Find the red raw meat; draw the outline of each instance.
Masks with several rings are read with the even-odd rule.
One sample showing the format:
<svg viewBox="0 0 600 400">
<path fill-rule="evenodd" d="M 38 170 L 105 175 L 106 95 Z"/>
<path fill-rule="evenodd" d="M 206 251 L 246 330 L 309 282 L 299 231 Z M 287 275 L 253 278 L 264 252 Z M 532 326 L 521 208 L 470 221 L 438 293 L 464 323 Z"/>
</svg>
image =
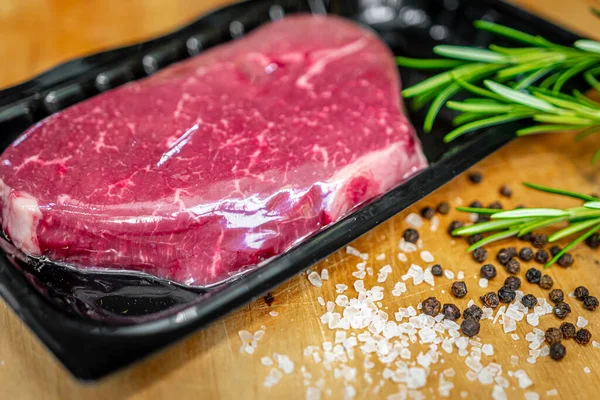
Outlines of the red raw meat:
<svg viewBox="0 0 600 400">
<path fill-rule="evenodd" d="M 211 285 L 282 252 L 341 217 L 357 205 L 389 190 L 426 165 L 415 132 L 402 111 L 399 79 L 392 54 L 375 34 L 341 18 L 303 15 L 289 17 L 256 30 L 248 36 L 172 66 L 156 74 L 92 98 L 56 114 L 31 127 L 0 156 L 0 186 L 3 230 L 24 253 L 86 268 L 93 267 L 139 270 L 187 284 Z"/>
</svg>

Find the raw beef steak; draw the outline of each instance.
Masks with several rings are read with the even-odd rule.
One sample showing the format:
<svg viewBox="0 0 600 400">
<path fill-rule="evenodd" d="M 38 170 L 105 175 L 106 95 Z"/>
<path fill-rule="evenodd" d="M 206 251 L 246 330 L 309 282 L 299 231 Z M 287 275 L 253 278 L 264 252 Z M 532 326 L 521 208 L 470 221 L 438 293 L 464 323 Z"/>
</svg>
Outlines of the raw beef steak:
<svg viewBox="0 0 600 400">
<path fill-rule="evenodd" d="M 1 155 L 0 178 L 3 229 L 16 246 L 26 253 L 77 266 L 140 270 L 187 284 L 211 285 L 280 253 L 344 215 L 355 206 L 393 187 L 426 165 L 413 129 L 402 111 L 399 79 L 392 54 L 376 35 L 338 17 L 293 16 L 262 27 L 246 37 L 167 68 L 153 76 L 97 96 L 47 118 L 26 131 Z"/>
</svg>

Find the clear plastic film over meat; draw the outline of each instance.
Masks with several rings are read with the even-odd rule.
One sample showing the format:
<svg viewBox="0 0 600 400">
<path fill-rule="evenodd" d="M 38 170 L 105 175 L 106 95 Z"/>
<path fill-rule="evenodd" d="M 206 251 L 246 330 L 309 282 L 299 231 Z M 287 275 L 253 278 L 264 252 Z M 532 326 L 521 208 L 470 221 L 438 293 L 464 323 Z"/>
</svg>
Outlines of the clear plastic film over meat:
<svg viewBox="0 0 600 400">
<path fill-rule="evenodd" d="M 426 165 L 417 137 L 402 110 L 398 73 L 391 52 L 375 34 L 339 17 L 293 16 L 268 24 L 243 38 L 174 65 L 150 77 L 101 94 L 47 118 L 26 131 L 0 157 L 0 188 L 3 230 L 15 246 L 27 254 L 83 268 L 131 269 L 194 286 L 212 285 L 268 260 L 341 218 L 358 205 L 391 189 Z"/>
</svg>

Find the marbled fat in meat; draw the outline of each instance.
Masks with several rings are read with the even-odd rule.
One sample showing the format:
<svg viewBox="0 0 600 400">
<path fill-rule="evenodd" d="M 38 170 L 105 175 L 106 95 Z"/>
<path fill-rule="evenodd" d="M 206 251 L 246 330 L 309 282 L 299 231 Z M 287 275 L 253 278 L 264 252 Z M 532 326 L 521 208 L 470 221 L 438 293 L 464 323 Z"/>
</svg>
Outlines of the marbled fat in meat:
<svg viewBox="0 0 600 400">
<path fill-rule="evenodd" d="M 390 189 L 426 165 L 415 132 L 402 111 L 399 78 L 392 54 L 375 34 L 339 17 L 292 16 L 267 25 L 239 39 L 172 66 L 152 76 L 96 96 L 45 119 L 23 133 L 0 157 L 0 188 L 3 229 L 13 243 L 25 253 L 86 268 L 95 267 L 139 270 L 187 284 L 206 285 L 218 282 L 278 254 L 341 217 L 357 205 Z"/>
</svg>

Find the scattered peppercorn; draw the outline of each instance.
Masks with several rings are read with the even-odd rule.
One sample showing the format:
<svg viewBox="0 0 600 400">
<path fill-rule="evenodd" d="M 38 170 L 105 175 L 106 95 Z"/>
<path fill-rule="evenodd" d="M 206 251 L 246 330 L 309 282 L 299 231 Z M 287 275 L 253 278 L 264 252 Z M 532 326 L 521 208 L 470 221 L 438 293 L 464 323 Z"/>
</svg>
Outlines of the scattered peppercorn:
<svg viewBox="0 0 600 400">
<path fill-rule="evenodd" d="M 586 296 L 583 301 L 583 304 L 584 308 L 590 311 L 594 311 L 598 308 L 599 304 L 599 302 L 597 298 L 593 296 Z"/>
<path fill-rule="evenodd" d="M 567 322 L 563 322 L 560 327 L 563 338 L 567 339 L 575 337 L 576 333 L 576 329 L 574 325 L 571 323 Z"/>
<path fill-rule="evenodd" d="M 515 259 L 511 259 L 506 265 L 506 268 L 507 272 L 513 275 L 515 275 L 519 273 L 521 269 L 521 267 L 519 261 Z"/>
<path fill-rule="evenodd" d="M 467 237 L 467 240 L 469 244 L 470 245 L 474 244 L 483 239 L 483 235 L 482 235 L 478 233 L 478 234 L 471 235 Z"/>
<path fill-rule="evenodd" d="M 451 289 L 452 293 L 455 297 L 462 298 L 467 295 L 467 287 L 464 281 L 457 281 L 452 284 Z"/>
<path fill-rule="evenodd" d="M 550 357 L 555 360 L 560 360 L 565 357 L 566 353 L 566 348 L 560 343 L 554 343 L 554 344 L 550 346 Z"/>
<path fill-rule="evenodd" d="M 274 301 L 274 298 L 270 292 L 264 297 L 264 300 L 267 305 L 267 306 L 271 306 Z"/>
<path fill-rule="evenodd" d="M 428 298 L 422 302 L 422 309 L 424 314 L 435 317 L 436 316 L 440 313 L 441 307 L 441 303 L 434 297 L 430 297 Z"/>
<path fill-rule="evenodd" d="M 494 209 L 503 209 L 503 208 L 502 204 L 499 201 L 495 201 L 491 203 L 487 206 L 487 208 Z"/>
<path fill-rule="evenodd" d="M 540 249 L 544 248 L 547 244 L 547 236 L 543 234 L 534 234 L 532 238 L 531 237 L 531 242 L 534 247 Z"/>
<path fill-rule="evenodd" d="M 582 328 L 576 333 L 575 337 L 575 341 L 580 344 L 588 344 L 591 339 L 592 335 L 591 334 L 587 329 L 583 328 Z"/>
<path fill-rule="evenodd" d="M 451 233 L 455 230 L 463 227 L 465 225 L 460 221 L 456 221 L 456 220 L 451 222 L 448 228 L 448 232 L 451 236 L 455 236 Z"/>
<path fill-rule="evenodd" d="M 545 264 L 549 259 L 549 255 L 547 251 L 544 249 L 539 249 L 535 254 L 535 258 L 534 256 L 535 261 L 541 264 Z"/>
<path fill-rule="evenodd" d="M 483 312 L 481 308 L 474 304 L 464 310 L 463 314 L 463 318 L 467 319 L 468 318 L 473 318 L 477 320 L 479 320 L 482 318 Z"/>
<path fill-rule="evenodd" d="M 403 236 L 405 241 L 412 243 L 417 243 L 417 242 L 419 238 L 419 234 L 417 230 L 411 228 L 407 228 L 404 232 Z"/>
<path fill-rule="evenodd" d="M 532 234 L 533 233 L 529 232 L 523 235 L 518 237 L 520 241 L 530 242 L 532 237 Z"/>
<path fill-rule="evenodd" d="M 534 253 L 532 249 L 528 247 L 525 247 L 521 249 L 519 253 L 519 258 L 523 261 L 527 262 L 532 260 L 534 257 Z"/>
<path fill-rule="evenodd" d="M 542 275 L 541 271 L 535 268 L 531 268 L 527 270 L 526 274 L 526 278 L 528 282 L 533 283 L 539 283 Z"/>
<path fill-rule="evenodd" d="M 548 275 L 543 275 L 540 280 L 539 284 L 541 288 L 546 289 L 551 289 L 554 283 L 552 277 Z"/>
<path fill-rule="evenodd" d="M 436 265 L 432 266 L 431 273 L 435 276 L 442 276 L 443 272 L 443 270 L 440 264 L 434 264 Z"/>
<path fill-rule="evenodd" d="M 461 314 L 460 310 L 459 309 L 456 305 L 452 304 L 444 304 L 442 309 L 442 313 L 443 313 L 446 319 L 452 320 L 456 320 L 460 318 Z"/>
<path fill-rule="evenodd" d="M 553 327 L 550 328 L 545 331 L 545 339 L 548 344 L 551 345 L 558 343 L 563 339 L 563 335 L 562 334 L 561 329 Z"/>
<path fill-rule="evenodd" d="M 449 213 L 450 209 L 449 203 L 447 202 L 440 202 L 437 206 L 436 208 L 437 212 L 443 215 L 447 215 Z"/>
<path fill-rule="evenodd" d="M 570 307 L 567 303 L 563 302 L 560 302 L 556 303 L 553 310 L 555 315 L 559 318 L 562 319 L 566 318 L 571 312 L 571 308 Z"/>
<path fill-rule="evenodd" d="M 483 208 L 483 204 L 479 201 L 477 200 L 473 200 L 469 205 L 469 207 L 474 208 Z"/>
<path fill-rule="evenodd" d="M 560 266 L 565 268 L 570 266 L 573 264 L 574 260 L 573 256 L 569 253 L 564 253 L 566 254 L 561 255 L 557 261 L 557 264 Z"/>
<path fill-rule="evenodd" d="M 552 289 L 549 294 L 549 298 L 552 302 L 557 303 L 563 302 L 564 298 L 564 294 L 562 290 L 560 289 Z"/>
<path fill-rule="evenodd" d="M 486 264 L 481 267 L 480 272 L 481 277 L 490 280 L 496 277 L 497 273 L 496 268 L 491 264 Z"/>
<path fill-rule="evenodd" d="M 507 185 L 505 184 L 500 187 L 499 193 L 503 196 L 510 198 L 512 195 L 512 189 Z"/>
<path fill-rule="evenodd" d="M 553 257 L 561 251 L 562 251 L 561 247 L 557 245 L 553 245 L 550 249 L 550 253 Z"/>
<path fill-rule="evenodd" d="M 472 337 L 478 334 L 480 330 L 480 325 L 479 321 L 473 318 L 466 318 L 468 319 L 464 319 L 461 325 L 461 330 L 464 335 L 470 337 Z"/>
<path fill-rule="evenodd" d="M 421 211 L 421 216 L 426 219 L 432 219 L 435 214 L 435 210 L 431 207 L 424 207 Z"/>
<path fill-rule="evenodd" d="M 526 294 L 528 295 L 524 295 L 521 299 L 521 302 L 524 306 L 528 308 L 531 308 L 535 307 L 538 303 L 537 299 L 534 295 L 530 294 Z"/>
<path fill-rule="evenodd" d="M 498 297 L 500 302 L 507 303 L 513 302 L 516 296 L 516 295 L 515 291 L 505 286 L 498 290 Z"/>
<path fill-rule="evenodd" d="M 589 292 L 588 289 L 583 286 L 578 286 L 574 291 L 574 295 L 578 300 L 582 300 L 587 296 L 589 296 Z"/>
<path fill-rule="evenodd" d="M 481 183 L 483 176 L 480 172 L 471 172 L 470 174 L 469 172 L 468 178 L 472 183 L 477 184 Z"/>
<path fill-rule="evenodd" d="M 507 249 L 503 248 L 499 250 L 496 257 L 498 261 L 499 262 L 503 265 L 506 265 L 511 259 L 511 257 Z"/>
<path fill-rule="evenodd" d="M 480 297 L 481 300 L 484 306 L 492 308 L 496 308 L 499 304 L 499 299 L 496 293 L 492 292 L 490 292 Z"/>
<path fill-rule="evenodd" d="M 593 249 L 600 247 L 600 234 L 594 234 L 586 239 L 585 242 L 587 245 L 589 247 Z"/>
<path fill-rule="evenodd" d="M 482 247 L 478 247 L 480 248 L 475 249 L 472 254 L 473 258 L 476 262 L 484 262 L 487 258 L 487 250 Z"/>
<path fill-rule="evenodd" d="M 516 247 L 509 247 L 506 249 L 510 257 L 513 258 L 517 256 L 517 252 Z"/>
<path fill-rule="evenodd" d="M 491 220 L 491 215 L 489 214 L 478 214 L 478 216 L 476 222 L 487 222 Z"/>
<path fill-rule="evenodd" d="M 507 287 L 512 290 L 518 290 L 521 286 L 521 280 L 519 277 L 515 276 L 510 276 L 506 278 L 504 282 L 504 286 Z"/>
</svg>

